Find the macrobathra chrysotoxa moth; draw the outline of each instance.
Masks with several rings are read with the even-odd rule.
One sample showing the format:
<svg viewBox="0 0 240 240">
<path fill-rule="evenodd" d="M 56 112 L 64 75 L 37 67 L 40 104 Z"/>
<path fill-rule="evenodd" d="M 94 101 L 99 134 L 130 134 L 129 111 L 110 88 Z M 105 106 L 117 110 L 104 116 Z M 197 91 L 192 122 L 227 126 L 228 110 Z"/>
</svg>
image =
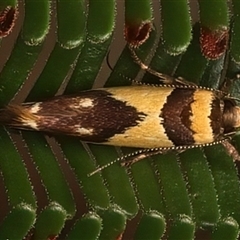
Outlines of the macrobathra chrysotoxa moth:
<svg viewBox="0 0 240 240">
<path fill-rule="evenodd" d="M 148 152 L 153 154 L 172 149 L 184 149 L 215 144 L 220 143 L 232 136 L 240 125 L 240 109 L 236 104 L 235 100 L 230 97 L 225 93 L 221 91 L 190 85 L 161 85 L 157 86 L 139 86 L 106 88 L 84 91 L 77 94 L 68 96 L 66 95 L 58 96 L 43 102 L 27 103 L 20 105 L 10 105 L 0 111 L 0 122 L 10 127 L 28 130 L 34 130 L 57 134 L 63 134 L 67 135 L 78 136 L 80 140 L 94 143 L 129 147 L 144 148 Z"/>
</svg>

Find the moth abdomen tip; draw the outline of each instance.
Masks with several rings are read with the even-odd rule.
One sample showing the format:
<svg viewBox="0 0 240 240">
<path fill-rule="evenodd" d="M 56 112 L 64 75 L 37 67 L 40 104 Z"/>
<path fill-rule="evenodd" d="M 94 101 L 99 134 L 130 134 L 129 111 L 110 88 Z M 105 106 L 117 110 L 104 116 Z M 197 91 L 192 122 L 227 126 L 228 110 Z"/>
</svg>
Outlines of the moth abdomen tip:
<svg viewBox="0 0 240 240">
<path fill-rule="evenodd" d="M 26 129 L 27 128 L 32 128 L 31 124 L 28 123 L 34 123 L 37 119 L 37 117 L 29 111 L 25 106 L 11 104 L 6 107 L 1 109 L 0 110 L 0 124 L 12 127 L 22 128 Z"/>
</svg>

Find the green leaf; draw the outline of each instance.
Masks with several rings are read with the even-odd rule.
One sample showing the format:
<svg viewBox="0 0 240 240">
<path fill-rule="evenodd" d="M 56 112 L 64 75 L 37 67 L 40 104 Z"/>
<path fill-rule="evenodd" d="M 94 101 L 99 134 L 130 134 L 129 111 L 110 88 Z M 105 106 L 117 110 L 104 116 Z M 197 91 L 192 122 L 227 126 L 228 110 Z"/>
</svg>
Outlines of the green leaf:
<svg viewBox="0 0 240 240">
<path fill-rule="evenodd" d="M 207 147 L 203 150 L 199 149 L 187 150 L 178 156 L 172 152 L 146 158 L 128 168 L 121 167 L 119 162 L 92 176 L 88 175 L 98 167 L 113 161 L 135 149 L 117 149 L 111 146 L 105 146 L 82 143 L 76 137 L 56 136 L 54 141 L 46 140 L 42 133 L 30 132 L 22 132 L 23 141 L 27 146 L 23 149 L 19 147 L 24 145 L 12 140 L 12 134 L 2 128 L 0 146 L 1 157 L 0 166 L 2 181 L 8 201 L 0 220 L 0 238 L 11 239 L 59 237 L 59 239 L 114 239 L 119 238 L 134 239 L 192 239 L 198 235 L 201 229 L 214 239 L 225 238 L 238 239 L 240 216 L 240 190 L 236 164 L 221 145 Z M 156 3 L 148 0 L 134 1 L 125 1 L 126 10 L 119 8 L 124 6 L 123 1 L 74 0 L 59 0 L 55 2 L 43 0 L 36 1 L 26 0 L 24 5 L 20 3 L 19 14 L 11 17 L 20 25 L 23 18 L 23 24 L 19 33 L 15 23 L 10 23 L 9 38 L 3 39 L 2 44 L 11 44 L 10 37 L 16 39 L 6 57 L 2 55 L 2 69 L 0 75 L 0 106 L 8 104 L 17 94 L 16 102 L 27 97 L 27 101 L 39 101 L 57 94 L 65 93 L 69 94 L 99 86 L 109 87 L 130 85 L 132 79 L 154 84 L 159 83 L 159 78 L 148 73 L 144 75 L 139 66 L 134 61 L 127 46 L 120 46 L 119 39 L 128 38 L 132 30 L 127 28 L 129 23 L 135 23 L 135 34 L 139 48 L 135 50 L 141 60 L 155 70 L 209 87 L 218 88 L 221 84 L 226 72 L 228 77 L 234 78 L 239 71 L 239 12 L 238 1 L 233 0 L 232 18 L 226 1 L 199 1 L 199 10 L 200 22 L 191 27 L 190 7 L 187 1 L 161 1 L 161 11 Z M 231 35 L 229 62 L 224 66 L 224 53 L 226 49 L 228 34 Z M 2 10 L 8 6 L 17 7 L 17 0 L 4 0 L 0 4 Z M 230 91 L 234 97 L 239 95 L 240 84 L 237 80 Z M 162 33 L 157 32 L 159 21 L 152 22 L 154 15 L 161 15 Z M 29 166 L 24 159 L 29 153 L 34 164 Z M 240 139 L 238 135 L 234 139 L 235 146 L 239 149 Z M 125 16 L 125 25 L 115 16 Z M 108 77 L 109 68 L 105 66 L 107 61 L 112 69 Z M 32 167 L 36 168 L 36 176 L 31 173 Z M 0 20 L 0 32 L 2 24 L 6 21 Z M 117 52 L 112 46 L 117 46 Z"/>
<path fill-rule="evenodd" d="M 46 239 L 57 236 L 61 231 L 65 223 L 67 215 L 67 213 L 62 206 L 55 202 L 53 202 L 48 206 L 44 209 L 41 212 L 38 216 L 38 218 L 35 224 L 34 235 L 33 239 Z"/>
<path fill-rule="evenodd" d="M 165 220 L 162 215 L 157 212 L 150 212 L 150 213 L 143 215 L 140 221 L 134 237 L 134 239 L 138 240 L 143 239 L 141 240 L 148 239 L 160 239 L 165 231 L 165 229 L 166 225 Z"/>
<path fill-rule="evenodd" d="M 36 214 L 34 209 L 29 205 L 24 203 L 23 203 L 16 205 L 8 214 L 0 225 L 0 239 L 8 239 L 12 240 L 17 239 L 23 239 L 29 231 L 32 228 L 35 221 Z"/>
<path fill-rule="evenodd" d="M 73 227 L 73 228 L 68 235 L 66 239 L 70 240 L 73 239 L 89 240 L 93 240 L 98 238 L 102 229 L 102 220 L 97 214 L 93 213 L 88 213 L 81 218 L 77 220 Z"/>
</svg>

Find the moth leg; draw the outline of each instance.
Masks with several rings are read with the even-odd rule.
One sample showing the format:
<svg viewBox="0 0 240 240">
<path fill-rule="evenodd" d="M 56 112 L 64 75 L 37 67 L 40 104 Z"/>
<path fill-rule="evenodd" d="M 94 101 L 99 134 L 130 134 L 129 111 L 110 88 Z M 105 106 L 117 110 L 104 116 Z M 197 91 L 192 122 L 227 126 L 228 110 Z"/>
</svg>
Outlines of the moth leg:
<svg viewBox="0 0 240 240">
<path fill-rule="evenodd" d="M 161 82 L 165 84 L 176 84 L 187 85 L 187 86 L 191 85 L 196 86 L 196 84 L 188 81 L 181 77 L 177 77 L 177 78 L 170 76 L 169 75 L 158 72 L 157 71 L 152 69 L 141 61 L 137 55 L 133 47 L 129 46 L 129 51 L 130 49 L 133 58 L 136 64 L 137 63 L 139 65 L 142 70 L 144 70 L 149 73 L 161 79 Z"/>
<path fill-rule="evenodd" d="M 181 84 L 182 85 L 184 85 L 191 86 L 189 85 L 194 86 L 198 86 L 198 85 L 192 82 L 190 82 L 185 79 L 181 77 L 177 77 L 176 79 L 175 77 L 175 82 Z"/>
<path fill-rule="evenodd" d="M 148 157 L 153 156 L 158 154 L 162 154 L 168 151 L 164 150 L 158 149 L 145 149 L 142 151 L 137 151 L 130 154 L 126 155 L 122 157 L 121 166 L 128 167 L 133 164 Z"/>
<path fill-rule="evenodd" d="M 232 86 L 234 81 L 239 81 L 240 79 L 240 73 L 238 73 L 232 78 L 225 78 L 225 79 L 222 84 L 221 84 L 219 89 L 223 92 L 228 93 L 230 92 Z"/>
<path fill-rule="evenodd" d="M 152 69 L 141 61 L 137 55 L 133 47 L 131 46 L 129 46 L 129 49 L 136 64 L 138 64 L 141 69 L 144 70 L 149 73 L 161 79 L 161 83 L 162 82 L 165 84 L 174 84 L 176 82 L 174 77 L 169 76 L 169 75 L 158 72 Z"/>
<path fill-rule="evenodd" d="M 225 148 L 227 152 L 229 155 L 230 156 L 232 157 L 234 161 L 240 161 L 240 156 L 238 152 L 234 146 L 228 141 L 224 141 L 223 143 L 222 141 L 222 144 Z"/>
<path fill-rule="evenodd" d="M 233 79 L 226 78 L 223 82 L 219 88 L 219 90 L 223 92 L 228 93 L 232 85 L 233 81 Z"/>
<path fill-rule="evenodd" d="M 230 76 L 226 78 L 227 73 L 228 71 L 228 67 L 231 61 L 230 53 L 229 48 L 230 50 L 230 44 L 231 40 L 229 38 L 228 41 L 228 46 L 227 50 L 225 54 L 223 65 L 223 68 L 221 74 L 221 78 L 220 80 L 221 84 L 218 89 L 225 93 L 229 93 L 232 85 L 233 85 L 233 82 L 240 79 L 240 73 L 234 73 L 234 76 Z"/>
</svg>

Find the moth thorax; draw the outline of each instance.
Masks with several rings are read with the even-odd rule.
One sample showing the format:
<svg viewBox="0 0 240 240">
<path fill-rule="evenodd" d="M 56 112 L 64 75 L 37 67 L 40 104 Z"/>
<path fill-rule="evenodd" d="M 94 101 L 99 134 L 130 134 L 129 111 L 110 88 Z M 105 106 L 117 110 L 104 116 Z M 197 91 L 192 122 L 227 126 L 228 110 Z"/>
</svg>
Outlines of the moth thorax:
<svg viewBox="0 0 240 240">
<path fill-rule="evenodd" d="M 223 121 L 223 125 L 225 132 L 229 132 L 234 130 L 236 128 L 240 127 L 240 107 L 235 105 L 235 103 L 229 100 L 225 100 L 227 101 L 224 101 Z"/>
</svg>

